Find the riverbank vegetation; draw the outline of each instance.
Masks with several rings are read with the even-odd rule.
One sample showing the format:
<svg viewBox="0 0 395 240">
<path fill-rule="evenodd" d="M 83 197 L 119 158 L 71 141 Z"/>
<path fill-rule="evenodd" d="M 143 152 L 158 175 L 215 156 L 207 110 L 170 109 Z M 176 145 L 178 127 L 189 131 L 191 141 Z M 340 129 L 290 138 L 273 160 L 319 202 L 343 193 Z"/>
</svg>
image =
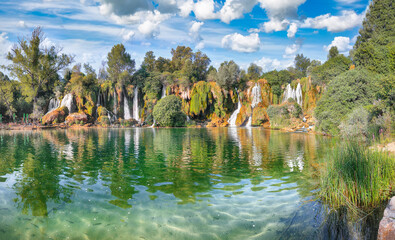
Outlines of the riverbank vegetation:
<svg viewBox="0 0 395 240">
<path fill-rule="evenodd" d="M 335 208 L 339 208 L 345 206 L 350 210 L 355 213 L 362 211 L 368 213 L 389 199 L 395 192 L 395 162 L 394 157 L 385 152 L 374 151 L 370 149 L 366 149 L 366 147 L 355 142 L 352 142 L 345 145 L 335 147 L 333 151 L 329 154 L 326 160 L 327 164 L 323 169 L 320 176 L 320 185 L 321 187 L 319 195 L 324 202 Z"/>
</svg>

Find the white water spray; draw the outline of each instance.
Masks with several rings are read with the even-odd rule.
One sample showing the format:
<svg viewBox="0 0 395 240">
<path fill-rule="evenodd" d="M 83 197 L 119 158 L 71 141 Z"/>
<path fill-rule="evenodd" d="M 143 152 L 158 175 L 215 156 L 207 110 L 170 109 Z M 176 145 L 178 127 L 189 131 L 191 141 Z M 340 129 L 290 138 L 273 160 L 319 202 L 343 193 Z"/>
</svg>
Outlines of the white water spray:
<svg viewBox="0 0 395 240">
<path fill-rule="evenodd" d="M 239 114 L 240 110 L 242 105 L 240 99 L 237 100 L 239 100 L 238 103 L 238 108 L 233 112 L 228 121 L 229 125 L 229 126 L 233 127 L 236 126 L 237 115 Z"/>
<path fill-rule="evenodd" d="M 69 111 L 69 114 L 73 112 L 74 111 L 73 106 L 73 96 L 70 92 L 69 94 L 65 95 L 61 102 L 61 107 L 67 107 Z"/>
<path fill-rule="evenodd" d="M 163 85 L 162 90 L 161 98 L 162 100 L 165 96 L 166 98 L 166 89 L 165 85 Z"/>
<path fill-rule="evenodd" d="M 49 103 L 48 110 L 48 112 L 46 113 L 48 113 L 58 108 L 60 104 L 60 101 L 58 99 L 54 98 L 52 98 Z"/>
<path fill-rule="evenodd" d="M 139 112 L 138 99 L 138 87 L 135 87 L 134 91 L 133 104 L 133 117 L 136 121 L 140 122 Z"/>
<path fill-rule="evenodd" d="M 289 98 L 293 98 L 299 105 L 302 105 L 303 101 L 302 100 L 302 91 L 300 83 L 298 83 L 297 87 L 294 89 L 293 90 L 290 84 L 288 84 L 284 92 L 283 101 L 284 102 L 286 102 Z"/>
<path fill-rule="evenodd" d="M 124 97 L 124 118 L 125 120 L 129 120 L 133 118 L 132 117 L 131 115 L 129 106 L 127 97 L 126 96 L 125 94 Z"/>
<path fill-rule="evenodd" d="M 254 87 L 253 87 L 251 92 L 252 96 L 252 98 L 251 107 L 253 108 L 257 105 L 262 101 L 261 93 L 261 89 L 260 85 L 256 83 Z"/>
</svg>

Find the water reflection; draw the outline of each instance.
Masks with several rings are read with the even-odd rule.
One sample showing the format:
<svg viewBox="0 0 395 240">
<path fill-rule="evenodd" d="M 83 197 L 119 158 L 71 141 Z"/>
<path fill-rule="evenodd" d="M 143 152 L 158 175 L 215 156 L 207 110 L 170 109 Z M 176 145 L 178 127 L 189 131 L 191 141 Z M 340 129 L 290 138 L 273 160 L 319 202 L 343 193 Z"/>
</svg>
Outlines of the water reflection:
<svg viewBox="0 0 395 240">
<path fill-rule="evenodd" d="M 265 236 L 277 236 L 292 214 L 303 201 L 311 195 L 311 191 L 314 187 L 315 163 L 324 153 L 328 140 L 320 136 L 266 131 L 260 128 L 162 129 L 136 129 L 61 130 L 36 132 L 5 132 L 0 134 L 0 192 L 3 193 L 0 202 L 7 209 L 15 209 L 14 215 L 21 213 L 26 215 L 65 218 L 60 215 L 61 209 L 68 209 L 70 215 L 79 214 L 81 207 L 103 214 L 110 214 L 107 210 L 112 209 L 111 214 L 117 213 L 117 217 L 141 211 L 141 217 L 161 214 L 168 217 L 167 208 L 185 219 L 185 214 L 201 212 L 193 218 L 193 224 L 206 227 L 212 221 L 235 225 L 235 229 L 239 229 L 241 235 L 233 234 L 240 237 L 251 236 L 258 238 Z M 174 224 L 165 231 L 180 233 L 184 223 Z M 267 225 L 270 218 L 279 224 L 271 234 Z M 220 238 L 232 233 L 211 229 L 220 233 Z M 6 218 L 0 216 L 0 230 L 4 225 Z M 259 232 L 254 226 L 261 223 Z M 271 211 L 283 211 L 282 215 Z M 298 231 L 294 230 L 295 236 L 300 236 Z M 164 219 L 157 219 L 157 225 Z M 187 208 L 176 207 L 185 205 Z M 285 204 L 292 203 L 291 207 Z M 246 229 L 243 224 L 249 225 Z M 147 228 L 152 227 L 147 223 Z"/>
</svg>

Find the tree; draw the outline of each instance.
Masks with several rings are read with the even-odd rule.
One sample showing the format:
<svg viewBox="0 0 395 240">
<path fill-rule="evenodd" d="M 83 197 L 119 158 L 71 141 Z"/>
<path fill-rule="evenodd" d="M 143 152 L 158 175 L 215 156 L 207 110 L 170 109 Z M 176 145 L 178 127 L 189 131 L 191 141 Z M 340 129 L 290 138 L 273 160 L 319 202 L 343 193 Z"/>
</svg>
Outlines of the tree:
<svg viewBox="0 0 395 240">
<path fill-rule="evenodd" d="M 339 52 L 337 47 L 336 46 L 332 46 L 329 51 L 328 55 L 328 59 L 334 58 L 335 57 L 339 55 Z"/>
<path fill-rule="evenodd" d="M 357 39 L 353 49 L 350 54 L 357 66 L 362 66 L 372 71 L 385 74 L 394 73 L 395 69 L 395 34 L 394 36 L 395 28 L 395 12 L 392 0 L 372 0 L 368 9 Z"/>
<path fill-rule="evenodd" d="M 311 77 L 312 81 L 313 84 L 318 85 L 325 85 L 329 83 L 332 79 L 349 69 L 352 62 L 350 59 L 341 54 L 327 60 L 323 65 L 319 65 L 315 67 L 309 68 L 308 71 Z"/>
<path fill-rule="evenodd" d="M 192 57 L 193 53 L 192 49 L 189 47 L 181 46 L 177 46 L 177 48 L 171 50 L 172 58 L 171 63 L 172 71 L 180 71 L 183 67 L 187 60 L 188 60 L 192 61 Z"/>
<path fill-rule="evenodd" d="M 125 48 L 123 44 L 118 44 L 113 46 L 107 57 L 107 66 L 108 64 L 107 70 L 109 79 L 120 88 L 130 81 L 132 75 L 135 70 L 135 61 L 131 59 L 130 54 L 127 53 Z"/>
<path fill-rule="evenodd" d="M 217 81 L 218 85 L 225 89 L 229 90 L 237 86 L 237 85 L 241 78 L 241 71 L 238 65 L 232 60 L 230 62 L 226 61 L 222 63 L 218 70 L 217 77 Z"/>
<path fill-rule="evenodd" d="M 6 113 L 10 118 L 16 110 L 15 109 L 12 104 L 14 100 L 13 91 L 12 87 L 13 89 L 12 83 L 8 77 L 9 76 L 5 75 L 1 72 L 0 73 L 0 104 L 4 105 L 6 108 L 7 109 Z"/>
<path fill-rule="evenodd" d="M 304 56 L 302 55 L 304 54 L 297 54 L 294 61 L 295 63 L 295 68 L 302 73 L 302 77 L 304 77 L 306 76 L 306 72 L 307 68 L 310 64 L 310 59 Z"/>
<path fill-rule="evenodd" d="M 339 131 L 338 127 L 348 114 L 351 113 L 354 108 L 371 104 L 376 97 L 378 90 L 376 83 L 377 79 L 377 75 L 373 74 L 365 69 L 357 69 L 346 71 L 329 82 L 328 89 L 318 102 L 314 113 L 318 123 L 318 128 L 322 131 L 336 135 Z"/>
<path fill-rule="evenodd" d="M 30 38 L 21 38 L 8 54 L 7 59 L 13 62 L 8 67 L 8 69 L 11 73 L 11 75 L 19 79 L 22 85 L 22 93 L 26 96 L 29 101 L 33 101 L 34 111 L 33 118 L 38 118 L 40 114 L 41 103 L 38 103 L 39 94 L 51 93 L 55 84 L 59 79 L 58 72 L 72 62 L 73 57 L 65 54 L 61 54 L 61 49 L 54 47 L 56 46 L 43 47 L 42 44 L 45 39 L 44 34 L 41 28 L 38 27 L 34 29 Z"/>
<path fill-rule="evenodd" d="M 157 124 L 163 127 L 180 127 L 185 126 L 186 116 L 184 112 L 182 110 L 182 103 L 180 99 L 176 96 L 174 95 L 170 95 L 160 100 L 159 101 L 155 106 L 153 112 L 154 119 L 155 119 Z"/>
<path fill-rule="evenodd" d="M 263 70 L 261 69 L 263 68 L 253 63 L 252 62 L 248 68 L 247 74 L 248 76 L 247 75 L 248 80 L 256 80 L 260 78 L 262 74 Z"/>
<path fill-rule="evenodd" d="M 155 69 L 155 61 L 156 63 L 155 54 L 154 56 L 153 51 L 148 51 L 145 56 L 144 60 L 142 64 L 142 68 L 143 67 L 149 72 L 153 72 Z"/>
</svg>

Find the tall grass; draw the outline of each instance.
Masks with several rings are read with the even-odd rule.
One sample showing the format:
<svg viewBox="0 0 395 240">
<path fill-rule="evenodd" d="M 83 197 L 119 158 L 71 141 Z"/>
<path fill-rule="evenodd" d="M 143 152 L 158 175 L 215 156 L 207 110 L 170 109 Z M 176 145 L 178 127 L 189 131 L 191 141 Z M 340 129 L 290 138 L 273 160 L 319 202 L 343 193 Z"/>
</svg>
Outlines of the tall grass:
<svg viewBox="0 0 395 240">
<path fill-rule="evenodd" d="M 355 212 L 361 210 L 366 212 L 378 206 L 384 201 L 388 200 L 395 192 L 395 161 L 394 157 L 384 152 L 372 151 L 357 143 L 349 143 L 344 145 L 335 147 L 332 153 L 328 155 L 326 168 L 322 169 L 320 180 L 321 188 L 319 192 L 319 197 L 332 207 L 337 208 L 345 206 Z"/>
</svg>

